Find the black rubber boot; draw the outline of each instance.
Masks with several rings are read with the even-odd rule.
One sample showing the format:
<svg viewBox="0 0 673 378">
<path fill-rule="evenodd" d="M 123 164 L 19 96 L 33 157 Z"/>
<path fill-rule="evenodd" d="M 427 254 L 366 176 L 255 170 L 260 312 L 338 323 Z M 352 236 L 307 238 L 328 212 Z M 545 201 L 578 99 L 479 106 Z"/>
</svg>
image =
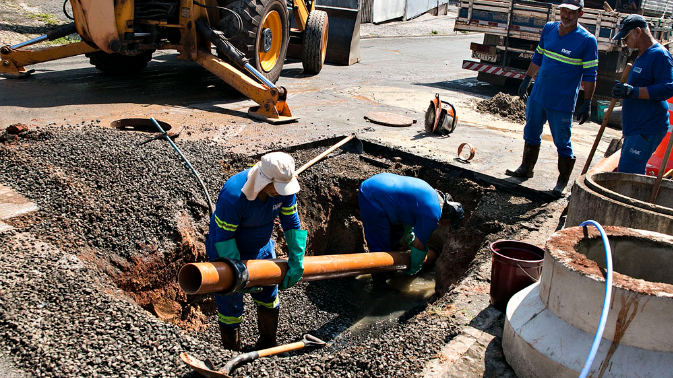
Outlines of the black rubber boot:
<svg viewBox="0 0 673 378">
<path fill-rule="evenodd" d="M 526 178 L 531 178 L 535 175 L 533 170 L 536 163 L 537 162 L 540 149 L 540 145 L 531 145 L 526 143 L 524 147 L 522 162 L 520 166 L 514 171 L 507 169 L 505 174 L 513 177 Z"/>
<path fill-rule="evenodd" d="M 256 350 L 266 349 L 277 346 L 276 338 L 279 316 L 279 307 L 271 309 L 264 306 L 257 306 L 258 324 L 260 336 L 256 345 Z"/>
<path fill-rule="evenodd" d="M 222 342 L 224 349 L 235 351 L 241 351 L 241 346 L 239 334 L 239 327 L 233 329 L 227 328 L 220 324 L 219 326 L 221 335 Z"/>
<path fill-rule="evenodd" d="M 568 183 L 570 177 L 576 161 L 576 158 L 572 158 L 559 156 L 558 160 L 558 164 L 559 176 L 555 187 L 551 194 L 559 198 L 563 196 L 563 192 Z"/>
</svg>

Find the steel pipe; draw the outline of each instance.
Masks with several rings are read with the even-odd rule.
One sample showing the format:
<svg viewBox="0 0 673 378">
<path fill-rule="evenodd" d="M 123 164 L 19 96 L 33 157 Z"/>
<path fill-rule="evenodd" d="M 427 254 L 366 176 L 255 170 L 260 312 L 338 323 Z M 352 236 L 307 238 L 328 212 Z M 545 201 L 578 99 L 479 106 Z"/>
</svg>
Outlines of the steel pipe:
<svg viewBox="0 0 673 378">
<path fill-rule="evenodd" d="M 283 259 L 263 260 L 246 260 L 242 261 L 227 259 L 222 261 L 194 263 L 187 264 L 181 268 L 178 278 L 180 288 L 187 294 L 221 293 L 226 294 L 235 292 L 247 288 L 280 284 L 287 271 L 287 260 Z M 410 263 L 410 254 L 401 252 L 374 252 L 351 254 L 315 256 L 308 256 L 304 258 L 304 272 L 302 281 L 310 281 L 353 276 L 365 274 L 407 269 Z M 424 262 L 424 267 L 434 264 L 437 258 L 437 254 L 434 250 L 430 249 Z"/>
</svg>

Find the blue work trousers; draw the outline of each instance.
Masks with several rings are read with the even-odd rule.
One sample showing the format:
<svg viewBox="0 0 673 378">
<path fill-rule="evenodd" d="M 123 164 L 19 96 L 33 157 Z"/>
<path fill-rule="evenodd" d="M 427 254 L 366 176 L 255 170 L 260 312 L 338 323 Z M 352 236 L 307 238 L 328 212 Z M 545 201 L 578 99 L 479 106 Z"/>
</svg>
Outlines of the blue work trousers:
<svg viewBox="0 0 673 378">
<path fill-rule="evenodd" d="M 618 172 L 627 173 L 646 174 L 646 166 L 649 159 L 661 142 L 668 131 L 664 129 L 662 132 L 650 135 L 636 134 L 638 135 L 625 136 L 622 148 L 621 156 L 619 161 Z"/>
<path fill-rule="evenodd" d="M 397 225 L 391 224 L 389 219 L 384 210 L 377 205 L 372 203 L 358 190 L 358 196 L 361 218 L 368 247 L 370 252 L 387 252 L 395 250 L 400 247 L 400 241 L 404 235 L 404 226 L 401 224 Z"/>
<path fill-rule="evenodd" d="M 235 329 L 241 324 L 244 309 L 242 293 L 233 293 L 228 295 L 221 295 L 215 294 L 215 298 L 218 312 L 218 321 L 223 327 Z M 275 308 L 279 306 L 278 293 L 278 285 L 264 286 L 260 288 L 263 290 L 251 294 L 253 300 L 257 305 L 271 308 Z M 273 240 L 269 240 L 269 242 L 256 253 L 241 253 L 241 260 L 264 259 L 276 259 L 275 248 L 275 244 Z M 208 256 L 211 262 L 219 258 L 214 248 L 215 256 Z"/>
<path fill-rule="evenodd" d="M 574 157 L 570 139 L 571 135 L 572 118 L 573 114 L 565 112 L 556 111 L 545 107 L 536 102 L 532 97 L 529 97 L 527 102 L 526 111 L 526 123 L 524 129 L 524 139 L 527 144 L 534 145 L 541 145 L 541 137 L 544 125 L 548 120 L 553 140 L 559 156 L 571 158 Z"/>
</svg>

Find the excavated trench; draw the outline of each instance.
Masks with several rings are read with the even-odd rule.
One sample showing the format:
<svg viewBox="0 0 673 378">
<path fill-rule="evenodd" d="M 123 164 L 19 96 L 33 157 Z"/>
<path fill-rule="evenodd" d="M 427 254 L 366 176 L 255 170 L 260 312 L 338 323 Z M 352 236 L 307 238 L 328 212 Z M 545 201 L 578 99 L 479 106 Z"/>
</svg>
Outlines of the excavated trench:
<svg viewBox="0 0 673 378">
<path fill-rule="evenodd" d="M 280 293 L 281 317 L 278 338 L 281 343 L 296 341 L 306 332 L 330 342 L 330 347 L 317 351 L 300 352 L 289 358 L 259 360 L 238 370 L 235 374 L 267 376 L 407 376 L 420 373 L 425 365 L 456 332 L 451 319 L 444 310 L 451 307 L 449 291 L 471 271 L 489 261 L 488 244 L 497 239 L 513 237 L 545 213 L 542 203 L 500 191 L 487 183 L 477 184 L 470 172 L 365 141 L 363 154 L 335 152 L 300 175 L 302 189 L 297 198 L 300 217 L 309 234 L 307 255 L 360 253 L 366 250 L 357 199 L 357 189 L 363 180 L 383 171 L 418 177 L 462 202 L 466 215 L 458 230 L 445 230 L 433 242 L 441 252 L 435 268 L 413 278 L 398 274 L 389 281 L 391 289 L 373 289 L 368 276 L 303 283 Z M 203 242 L 209 219 L 204 193 L 171 149 L 160 142 L 139 147 L 148 134 L 102 128 L 93 125 L 74 128 L 45 127 L 1 142 L 2 172 L 0 181 L 15 187 L 41 206 L 38 215 L 15 218 L 7 222 L 71 254 L 111 278 L 115 285 L 146 310 L 166 323 L 176 324 L 201 346 L 218 349 L 219 341 L 212 295 L 187 296 L 177 288 L 177 271 L 186 263 L 206 260 Z M 226 153 L 216 144 L 200 141 L 177 142 L 206 183 L 213 202 L 225 179 L 253 164 L 259 158 Z M 286 149 L 300 166 L 340 139 L 335 138 Z M 256 314 L 248 295 L 241 336 L 244 348 L 250 351 L 256 340 Z M 196 355 L 222 366 L 232 355 L 227 351 L 213 355 Z M 274 233 L 279 258 L 285 256 L 283 239 L 278 225 Z M 172 374 L 184 374 L 189 371 L 175 358 Z M 488 278 L 476 277 L 477 281 L 487 282 Z"/>
</svg>

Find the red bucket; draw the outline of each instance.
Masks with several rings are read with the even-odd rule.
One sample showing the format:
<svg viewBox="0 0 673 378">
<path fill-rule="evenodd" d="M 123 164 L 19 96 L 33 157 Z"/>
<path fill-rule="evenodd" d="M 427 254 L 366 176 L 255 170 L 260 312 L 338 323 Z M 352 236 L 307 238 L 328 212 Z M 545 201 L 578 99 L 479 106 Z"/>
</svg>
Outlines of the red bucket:
<svg viewBox="0 0 673 378">
<path fill-rule="evenodd" d="M 490 296 L 492 305 L 499 310 L 504 311 L 510 298 L 519 291 L 539 280 L 541 273 L 544 254 L 544 250 L 537 246 L 524 242 L 509 240 L 500 240 L 490 244 L 490 249 L 492 253 L 492 263 Z"/>
</svg>

